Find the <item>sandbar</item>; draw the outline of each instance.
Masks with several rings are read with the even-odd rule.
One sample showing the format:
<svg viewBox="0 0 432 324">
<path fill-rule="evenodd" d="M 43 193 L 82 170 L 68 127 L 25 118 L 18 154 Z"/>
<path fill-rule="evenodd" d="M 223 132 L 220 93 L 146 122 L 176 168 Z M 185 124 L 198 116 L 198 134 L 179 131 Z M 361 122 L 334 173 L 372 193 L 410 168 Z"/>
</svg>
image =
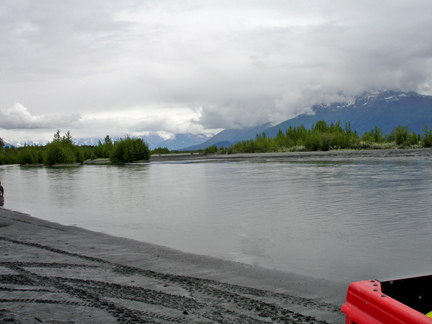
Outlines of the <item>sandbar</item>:
<svg viewBox="0 0 432 324">
<path fill-rule="evenodd" d="M 432 148 L 420 148 L 418 149 L 391 149 L 369 150 L 336 150 L 328 151 L 294 152 L 257 153 L 216 154 L 195 154 L 187 153 L 152 155 L 150 161 L 153 162 L 176 161 L 246 161 L 244 160 L 253 161 L 330 161 L 371 160 L 432 160 Z"/>
</svg>

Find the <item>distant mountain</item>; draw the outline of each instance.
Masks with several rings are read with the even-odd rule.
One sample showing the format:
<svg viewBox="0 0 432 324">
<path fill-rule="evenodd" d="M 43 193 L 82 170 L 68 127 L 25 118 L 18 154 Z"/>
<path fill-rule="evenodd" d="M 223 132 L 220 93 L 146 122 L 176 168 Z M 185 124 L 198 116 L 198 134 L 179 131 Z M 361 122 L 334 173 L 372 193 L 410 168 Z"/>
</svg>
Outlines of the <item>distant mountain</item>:
<svg viewBox="0 0 432 324">
<path fill-rule="evenodd" d="M 25 145 L 40 145 L 42 146 L 47 144 L 51 141 L 45 141 L 41 140 L 37 141 L 29 140 L 25 138 L 17 138 L 9 143 L 5 143 L 5 146 L 13 146 L 17 148 L 23 147 Z M 73 138 L 74 145 L 75 144 L 80 146 L 85 145 L 97 145 L 100 139 L 103 143 L 104 138 L 81 138 L 77 139 Z"/>
<path fill-rule="evenodd" d="M 268 128 L 270 124 L 266 124 L 260 126 L 241 129 L 227 129 L 217 134 L 206 141 L 201 143 L 197 145 L 187 147 L 182 150 L 195 150 L 204 149 L 210 146 L 215 145 L 219 147 L 223 146 L 225 147 L 244 139 L 247 140 L 251 138 L 254 138 L 256 134 L 261 132 Z"/>
<path fill-rule="evenodd" d="M 142 140 L 148 144 L 150 149 L 152 149 L 158 147 L 159 147 L 158 144 L 163 141 L 165 140 L 165 138 L 157 134 L 152 134 L 145 136 L 141 136 Z"/>
<path fill-rule="evenodd" d="M 149 149 L 154 149 L 160 147 L 165 147 L 171 150 L 179 150 L 185 147 L 199 144 L 205 141 L 209 138 L 215 134 L 173 134 L 170 138 L 166 139 L 156 134 L 149 134 L 151 135 L 140 136 L 144 141 L 149 144 Z M 104 142 L 104 138 L 83 138 L 75 140 L 77 145 L 97 145 L 99 141 Z M 117 138 L 111 138 L 114 141 L 119 139 Z"/>
<path fill-rule="evenodd" d="M 25 145 L 44 145 L 48 143 L 48 141 L 38 140 L 40 141 L 35 140 L 37 141 L 30 140 L 22 137 L 20 138 L 18 138 L 13 141 L 9 141 L 7 144 L 5 141 L 5 146 L 9 146 L 9 147 L 13 146 L 17 148 L 22 147 Z"/>
<path fill-rule="evenodd" d="M 103 144 L 104 140 L 104 138 L 82 138 L 76 139 L 74 138 L 73 140 L 74 144 L 78 145 L 79 146 L 85 146 L 83 145 L 90 146 L 94 146 L 98 145 L 98 143 L 100 140 Z"/>
<path fill-rule="evenodd" d="M 164 138 L 156 134 L 152 134 L 148 135 L 141 136 L 139 137 L 143 139 L 143 141 L 149 144 L 149 148 L 152 149 L 159 146 L 157 146 L 160 142 L 165 140 Z M 74 143 L 79 146 L 86 145 L 94 146 L 98 145 L 99 141 L 104 142 L 104 138 L 82 138 L 74 139 Z M 114 141 L 119 140 L 119 137 L 109 137 Z"/>
<path fill-rule="evenodd" d="M 405 92 L 388 90 L 374 93 L 365 93 L 356 97 L 354 101 L 334 103 L 327 105 L 316 105 L 312 107 L 312 114 L 303 114 L 274 126 L 265 125 L 241 129 L 227 129 L 223 131 L 201 144 L 187 148 L 188 150 L 199 149 L 203 149 L 209 146 L 213 145 L 226 147 L 239 141 L 255 138 L 256 134 L 264 131 L 268 137 L 275 137 L 280 128 L 283 132 L 291 126 L 295 127 L 303 125 L 309 130 L 318 120 L 325 120 L 328 124 L 340 122 L 344 127 L 346 122 L 350 122 L 352 130 L 357 131 L 360 136 L 365 132 L 371 130 L 376 126 L 380 126 L 385 134 L 389 133 L 399 125 L 408 126 L 410 130 L 421 134 L 425 125 L 432 128 L 432 96 L 421 95 L 414 92 Z"/>
<path fill-rule="evenodd" d="M 150 150 L 159 147 L 166 147 L 170 150 L 178 150 L 188 146 L 195 145 L 199 144 L 207 140 L 215 134 L 176 134 L 171 137 L 167 139 L 157 134 L 149 134 L 151 135 L 140 136 L 149 146 Z M 14 141 L 8 144 L 5 143 L 5 145 L 12 145 L 16 147 L 21 147 L 25 145 L 44 145 L 48 143 L 48 141 L 35 141 L 29 140 L 25 138 L 19 138 Z M 80 146 L 86 145 L 90 146 L 94 146 L 98 145 L 99 141 L 104 142 L 104 138 L 73 138 L 73 142 L 77 145 Z M 109 137 L 114 141 L 119 140 L 119 137 Z"/>
<path fill-rule="evenodd" d="M 159 147 L 165 147 L 171 150 L 180 150 L 191 146 L 198 145 L 204 142 L 215 134 L 176 134 L 168 139 L 158 143 L 154 148 Z"/>
<path fill-rule="evenodd" d="M 382 129 L 384 134 L 389 133 L 399 125 L 408 126 L 410 130 L 421 134 L 425 125 L 432 128 L 432 96 L 427 96 L 412 92 L 405 93 L 398 91 L 384 91 L 375 93 L 365 93 L 356 97 L 353 102 L 333 103 L 329 105 L 317 105 L 312 107 L 313 115 L 307 114 L 300 115 L 292 119 L 283 122 L 275 126 L 267 128 L 265 131 L 268 136 L 275 137 L 279 129 L 284 131 L 291 126 L 296 127 L 302 125 L 309 129 L 315 123 L 320 120 L 325 120 L 327 124 L 341 122 L 343 127 L 346 122 L 350 122 L 352 129 L 357 131 L 359 136 L 379 125 Z"/>
<path fill-rule="evenodd" d="M 153 149 L 159 147 L 166 147 L 171 150 L 195 150 L 202 149 L 213 145 L 226 147 L 239 141 L 252 139 L 259 133 L 265 132 L 267 136 L 274 137 L 280 128 L 283 132 L 291 126 L 295 127 L 303 125 L 308 129 L 319 120 L 324 120 L 329 124 L 341 121 L 342 126 L 349 121 L 352 129 L 357 131 L 361 135 L 379 125 L 385 134 L 389 133 L 399 125 L 408 126 L 410 130 L 421 134 L 425 125 L 432 128 L 432 96 L 421 95 L 414 92 L 405 92 L 388 90 L 374 93 L 364 93 L 358 96 L 351 102 L 342 102 L 325 105 L 316 105 L 312 107 L 312 114 L 303 114 L 274 126 L 267 124 L 259 126 L 240 129 L 227 129 L 213 136 L 206 134 L 176 134 L 168 139 L 156 134 L 140 137 Z M 36 141 L 20 138 L 8 144 L 18 147 L 24 146 L 24 144 L 33 145 L 45 145 L 48 141 Z M 103 142 L 104 138 L 74 138 L 74 142 L 78 145 L 97 145 L 99 140 Z"/>
</svg>

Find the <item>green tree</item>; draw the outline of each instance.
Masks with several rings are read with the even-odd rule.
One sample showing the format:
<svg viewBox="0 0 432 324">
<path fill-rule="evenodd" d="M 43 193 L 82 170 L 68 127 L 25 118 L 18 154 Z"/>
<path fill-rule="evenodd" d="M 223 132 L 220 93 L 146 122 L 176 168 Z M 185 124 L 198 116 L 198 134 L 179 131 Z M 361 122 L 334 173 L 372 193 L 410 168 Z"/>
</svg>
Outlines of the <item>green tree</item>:
<svg viewBox="0 0 432 324">
<path fill-rule="evenodd" d="M 422 143 L 423 147 L 427 148 L 428 147 L 432 147 L 432 129 L 429 130 L 427 126 L 425 124 L 423 131 L 424 135 L 422 141 Z"/>
<path fill-rule="evenodd" d="M 157 147 L 159 148 L 155 148 L 152 152 L 152 154 L 169 154 L 170 152 L 168 148 L 166 147 Z"/>
<path fill-rule="evenodd" d="M 352 133 L 352 130 L 350 122 L 345 122 L 345 133 L 350 134 Z"/>
<path fill-rule="evenodd" d="M 60 132 L 58 129 L 57 132 L 54 134 L 52 142 L 46 145 L 46 148 L 44 158 L 44 164 L 48 165 L 61 164 L 68 164 L 77 162 L 82 163 L 84 160 L 84 153 L 78 146 L 73 144 L 72 134 L 68 131 L 64 136 L 60 136 Z"/>
<path fill-rule="evenodd" d="M 418 144 L 419 140 L 419 138 L 417 134 L 413 131 L 408 137 L 408 143 L 413 146 Z"/>
<path fill-rule="evenodd" d="M 208 146 L 208 147 L 204 149 L 204 154 L 213 154 L 218 152 L 218 149 L 216 145 L 212 145 L 214 146 Z"/>
<path fill-rule="evenodd" d="M 378 143 L 382 142 L 384 140 L 382 128 L 380 126 L 376 126 L 371 132 L 372 135 L 375 142 Z"/>
<path fill-rule="evenodd" d="M 59 143 L 54 142 L 47 145 L 47 147 L 45 155 L 44 164 L 52 166 L 52 165 L 59 164 L 67 164 L 74 163 L 76 162 L 76 158 L 74 152 L 68 147 L 63 146 Z"/>
<path fill-rule="evenodd" d="M 340 149 L 351 148 L 353 142 L 357 141 L 357 133 L 351 131 L 351 125 L 347 122 L 344 129 L 339 121 L 335 124 L 331 123 L 329 126 L 324 120 L 318 120 L 312 127 L 305 137 L 304 144 L 307 149 L 314 151 L 318 150 L 327 151 L 333 148 Z"/>
<path fill-rule="evenodd" d="M 58 131 L 54 134 L 52 143 L 57 143 L 61 141 L 60 130 L 56 130 Z"/>
<path fill-rule="evenodd" d="M 13 146 L 5 146 L 1 152 L 0 150 L 0 165 L 7 164 L 17 164 L 18 162 L 17 151 L 15 147 Z"/>
<path fill-rule="evenodd" d="M 109 135 L 106 135 L 106 136 L 103 143 L 99 140 L 97 145 L 94 150 L 96 157 L 101 158 L 109 158 L 112 151 L 114 145 Z"/>
<path fill-rule="evenodd" d="M 409 136 L 409 130 L 408 126 L 404 126 L 400 125 L 396 127 L 396 129 L 392 131 L 390 138 L 394 141 L 395 141 L 397 145 L 402 145 L 407 143 Z"/>
<path fill-rule="evenodd" d="M 366 132 L 364 132 L 361 138 L 362 141 L 366 142 L 370 142 L 370 143 L 374 142 L 374 137 L 372 131 L 368 132 L 367 130 Z"/>
<path fill-rule="evenodd" d="M 39 147 L 25 145 L 23 148 L 19 149 L 18 153 L 17 155 L 19 164 L 23 165 L 30 164 L 35 164 L 42 163 L 43 157 L 42 151 L 37 148 Z"/>
<path fill-rule="evenodd" d="M 319 120 L 313 125 L 312 126 L 311 131 L 317 133 L 323 133 L 328 132 L 328 127 L 326 122 L 324 121 L 326 120 Z"/>
<path fill-rule="evenodd" d="M 322 144 L 321 140 L 322 136 L 317 132 L 313 133 L 311 133 L 306 139 L 304 144 L 307 149 L 313 151 L 317 151 L 321 149 L 322 148 Z"/>
<path fill-rule="evenodd" d="M 110 155 L 114 146 L 114 145 L 112 141 L 109 136 L 110 135 L 107 135 L 104 140 L 104 147 L 103 151 L 104 157 L 108 158 Z"/>
<path fill-rule="evenodd" d="M 134 162 L 142 160 L 148 160 L 150 157 L 150 151 L 147 144 L 140 138 L 132 138 L 128 135 L 126 135 L 125 138 L 120 138 L 120 140 L 115 142 L 111 153 L 110 158 L 111 162 L 116 163 L 125 163 Z"/>
<path fill-rule="evenodd" d="M 69 130 L 68 130 L 66 134 L 62 137 L 62 140 L 61 140 L 63 144 L 68 146 L 71 147 L 74 145 L 73 142 L 72 136 Z"/>
</svg>

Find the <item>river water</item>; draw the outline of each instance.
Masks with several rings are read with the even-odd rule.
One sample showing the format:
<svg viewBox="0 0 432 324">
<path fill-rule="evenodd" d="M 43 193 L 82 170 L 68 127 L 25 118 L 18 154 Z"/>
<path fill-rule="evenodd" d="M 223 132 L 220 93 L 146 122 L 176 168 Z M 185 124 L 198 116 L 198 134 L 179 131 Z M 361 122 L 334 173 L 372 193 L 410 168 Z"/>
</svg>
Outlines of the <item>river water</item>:
<svg viewBox="0 0 432 324">
<path fill-rule="evenodd" d="M 5 208 L 25 212 L 42 219 L 166 246 L 183 251 L 318 277 L 351 281 L 374 278 L 385 279 L 427 274 L 432 272 L 432 161 L 374 160 L 334 162 L 258 162 L 152 163 L 121 166 L 91 165 L 67 168 L 28 168 L 17 166 L 0 166 L 0 178 L 5 188 Z"/>
</svg>

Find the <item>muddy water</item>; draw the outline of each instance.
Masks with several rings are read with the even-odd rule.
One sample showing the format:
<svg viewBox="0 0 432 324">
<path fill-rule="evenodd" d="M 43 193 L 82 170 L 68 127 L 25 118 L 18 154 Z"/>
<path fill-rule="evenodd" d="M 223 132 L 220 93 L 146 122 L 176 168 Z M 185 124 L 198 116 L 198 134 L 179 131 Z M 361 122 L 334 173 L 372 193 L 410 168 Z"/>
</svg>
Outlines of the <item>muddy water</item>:
<svg viewBox="0 0 432 324">
<path fill-rule="evenodd" d="M 248 162 L 156 163 L 122 166 L 84 166 L 73 168 L 22 168 L 18 166 L 0 166 L 0 178 L 5 189 L 4 208 L 17 210 L 48 220 L 171 247 L 183 251 L 214 256 L 230 260 L 316 276 L 350 281 L 373 278 L 383 279 L 431 273 L 432 269 L 432 161 L 383 161 L 366 160 L 346 162 Z"/>
</svg>

